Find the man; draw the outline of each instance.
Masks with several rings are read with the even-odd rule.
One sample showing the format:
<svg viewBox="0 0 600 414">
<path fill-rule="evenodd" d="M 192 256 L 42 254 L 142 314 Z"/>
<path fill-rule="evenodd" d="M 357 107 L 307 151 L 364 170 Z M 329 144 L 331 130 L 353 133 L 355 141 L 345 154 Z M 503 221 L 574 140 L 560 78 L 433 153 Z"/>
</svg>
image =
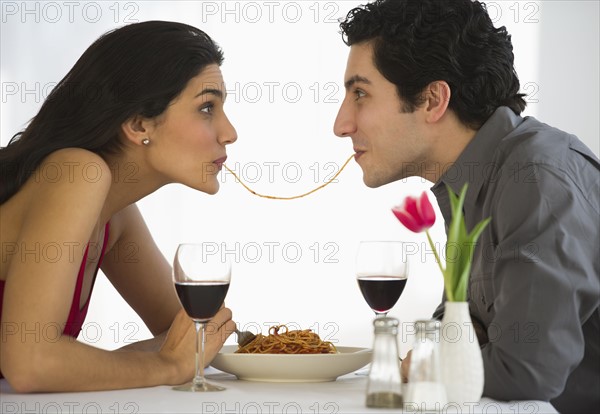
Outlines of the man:
<svg viewBox="0 0 600 414">
<path fill-rule="evenodd" d="M 475 250 L 468 291 L 471 316 L 478 327 L 485 372 L 484 396 L 502 400 L 534 399 L 550 401 L 560 412 L 596 412 L 600 405 L 600 262 L 599 257 L 600 161 L 578 138 L 531 119 L 519 117 L 526 105 L 513 64 L 512 42 L 504 27 L 494 28 L 483 4 L 466 0 L 381 0 L 353 9 L 341 24 L 346 44 L 351 46 L 345 76 L 346 95 L 334 125 L 335 135 L 351 138 L 366 186 L 376 187 L 411 176 L 421 176 L 435 183 L 432 189 L 447 224 L 452 219 L 446 184 L 457 194 L 465 182 L 469 184 L 464 210 L 467 230 L 486 217 L 492 217 Z M 440 319 L 444 311 L 443 302 L 433 316 Z M 407 372 L 408 361 L 404 363 L 403 373 Z"/>
</svg>

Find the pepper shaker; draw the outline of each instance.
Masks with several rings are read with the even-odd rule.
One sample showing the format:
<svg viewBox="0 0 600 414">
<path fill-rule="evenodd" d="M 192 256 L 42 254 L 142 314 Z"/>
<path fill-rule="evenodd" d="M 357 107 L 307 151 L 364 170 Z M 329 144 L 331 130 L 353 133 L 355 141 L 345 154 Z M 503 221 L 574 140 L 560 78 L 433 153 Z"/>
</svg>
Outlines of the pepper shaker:
<svg viewBox="0 0 600 414">
<path fill-rule="evenodd" d="M 404 409 L 408 411 L 441 411 L 447 403 L 446 391 L 442 381 L 441 372 L 440 349 L 440 322 L 436 320 L 421 320 L 415 322 L 416 332 L 414 346 L 412 350 L 407 388 Z"/>
<path fill-rule="evenodd" d="M 375 335 L 374 340 L 372 361 L 368 379 L 366 403 L 367 407 L 388 408 L 401 408 L 403 405 L 401 386 L 400 363 L 398 349 L 397 338 L 399 321 L 395 318 L 389 317 L 378 317 L 373 322 Z"/>
</svg>

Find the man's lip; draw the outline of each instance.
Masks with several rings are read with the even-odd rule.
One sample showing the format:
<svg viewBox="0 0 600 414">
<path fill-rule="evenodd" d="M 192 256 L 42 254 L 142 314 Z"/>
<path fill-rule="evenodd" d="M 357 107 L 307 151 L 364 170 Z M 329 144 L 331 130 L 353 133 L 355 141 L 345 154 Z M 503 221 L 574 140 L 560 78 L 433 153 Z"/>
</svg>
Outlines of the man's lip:
<svg viewBox="0 0 600 414">
<path fill-rule="evenodd" d="M 366 152 L 364 151 L 355 149 L 355 153 L 354 157 L 356 161 L 357 160 Z"/>
</svg>

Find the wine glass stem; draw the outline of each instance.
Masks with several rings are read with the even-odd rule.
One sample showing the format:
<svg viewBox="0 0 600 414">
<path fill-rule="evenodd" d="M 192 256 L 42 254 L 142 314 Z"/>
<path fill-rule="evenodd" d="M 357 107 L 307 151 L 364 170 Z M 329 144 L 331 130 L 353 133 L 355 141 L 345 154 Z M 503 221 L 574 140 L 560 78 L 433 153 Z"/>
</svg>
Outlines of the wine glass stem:
<svg viewBox="0 0 600 414">
<path fill-rule="evenodd" d="M 196 329 L 196 371 L 194 381 L 196 385 L 204 386 L 205 382 L 204 371 L 204 355 L 205 333 L 205 324 L 201 322 L 194 321 Z"/>
</svg>

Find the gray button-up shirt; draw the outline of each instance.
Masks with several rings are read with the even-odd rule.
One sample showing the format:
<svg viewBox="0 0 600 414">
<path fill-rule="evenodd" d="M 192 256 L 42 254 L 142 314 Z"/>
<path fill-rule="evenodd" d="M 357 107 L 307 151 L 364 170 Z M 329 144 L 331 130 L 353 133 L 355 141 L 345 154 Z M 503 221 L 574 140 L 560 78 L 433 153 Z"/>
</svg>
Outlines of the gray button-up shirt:
<svg viewBox="0 0 600 414">
<path fill-rule="evenodd" d="M 454 164 L 432 188 L 447 225 L 452 219 L 446 183 L 457 195 L 464 183 L 470 183 L 463 210 L 468 232 L 480 221 L 491 216 L 492 220 L 480 237 L 475 249 L 468 290 L 470 314 L 486 328 L 489 340 L 482 348 L 485 373 L 484 395 L 502 400 L 523 399 L 549 400 L 561 412 L 595 412 L 600 406 L 600 201 L 600 161 L 578 138 L 539 122 L 533 117 L 522 118 L 506 107 L 499 107 L 481 128 Z M 443 314 L 443 302 L 433 316 L 439 319 Z"/>
</svg>

